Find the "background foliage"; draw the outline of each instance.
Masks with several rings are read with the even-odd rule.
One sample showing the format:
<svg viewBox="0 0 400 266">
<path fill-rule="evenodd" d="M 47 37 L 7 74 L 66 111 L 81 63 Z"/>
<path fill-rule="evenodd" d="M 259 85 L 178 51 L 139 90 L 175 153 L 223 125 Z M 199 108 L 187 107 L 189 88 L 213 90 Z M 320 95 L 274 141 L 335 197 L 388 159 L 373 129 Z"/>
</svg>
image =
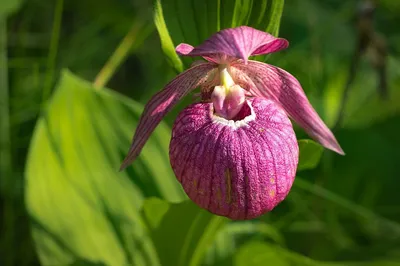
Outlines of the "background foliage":
<svg viewBox="0 0 400 266">
<path fill-rule="evenodd" d="M 357 44 L 362 30 L 357 13 L 361 3 L 356 1 L 278 0 L 261 1 L 249 0 L 216 0 L 94 1 L 33 0 L 29 1 L 3 0 L 0 5 L 0 265 L 310 265 L 400 265 L 400 200 L 399 191 L 400 125 L 400 36 L 397 31 L 400 20 L 400 2 L 388 0 L 378 1 L 373 23 L 374 36 L 386 43 L 387 55 L 384 59 L 387 86 L 382 86 L 380 58 L 371 48 L 361 57 L 354 76 L 351 65 L 358 52 Z M 190 96 L 180 103 L 157 129 L 137 161 L 124 172 L 118 172 L 119 165 L 129 146 L 133 131 L 145 102 L 178 72 L 188 67 L 192 60 L 177 57 L 173 49 L 180 41 L 196 45 L 217 30 L 247 24 L 290 40 L 290 48 L 275 55 L 257 58 L 286 69 L 298 78 L 316 109 L 333 130 L 347 155 L 343 157 L 324 150 L 296 127 L 301 152 L 297 178 L 289 197 L 272 212 L 254 221 L 233 221 L 207 213 L 187 200 L 169 166 L 168 147 L 171 126 L 177 113 L 193 100 Z M 382 87 L 387 89 L 386 97 L 382 97 Z"/>
</svg>

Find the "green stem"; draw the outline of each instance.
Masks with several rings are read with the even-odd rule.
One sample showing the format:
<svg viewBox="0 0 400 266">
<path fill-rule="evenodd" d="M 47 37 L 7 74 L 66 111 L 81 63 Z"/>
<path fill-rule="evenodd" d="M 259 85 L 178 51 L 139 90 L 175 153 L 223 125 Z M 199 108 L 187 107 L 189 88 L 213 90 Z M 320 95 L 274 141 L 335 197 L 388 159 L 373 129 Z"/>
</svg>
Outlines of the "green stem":
<svg viewBox="0 0 400 266">
<path fill-rule="evenodd" d="M 101 88 L 107 85 L 107 84 L 113 75 L 125 59 L 134 43 L 141 27 L 140 23 L 135 23 L 130 30 L 120 43 L 117 48 L 95 78 L 93 84 L 95 88 Z"/>
<path fill-rule="evenodd" d="M 10 193 L 8 184 L 8 180 L 12 180 L 11 179 L 10 175 L 12 170 L 11 167 L 11 151 L 10 128 L 9 103 L 8 71 L 7 52 L 7 26 L 5 17 L 0 17 L 0 174 L 1 180 L 0 178 L 1 191 L 3 195 Z"/>
<path fill-rule="evenodd" d="M 62 19 L 63 5 L 64 0 L 57 0 L 55 9 L 54 13 L 54 17 L 52 29 L 52 32 L 47 60 L 47 72 L 45 78 L 44 86 L 42 94 L 42 102 L 45 102 L 48 98 L 51 92 L 54 80 L 56 63 L 58 49 L 59 43 L 60 31 Z"/>
</svg>

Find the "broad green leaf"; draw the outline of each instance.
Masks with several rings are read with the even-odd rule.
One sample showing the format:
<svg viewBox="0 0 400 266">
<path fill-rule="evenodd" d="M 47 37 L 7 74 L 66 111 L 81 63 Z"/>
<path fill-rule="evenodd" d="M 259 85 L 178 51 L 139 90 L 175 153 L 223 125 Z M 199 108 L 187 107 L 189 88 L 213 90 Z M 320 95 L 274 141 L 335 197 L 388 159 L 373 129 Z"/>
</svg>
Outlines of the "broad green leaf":
<svg viewBox="0 0 400 266">
<path fill-rule="evenodd" d="M 161 44 L 165 54 L 174 67 L 178 72 L 182 71 L 183 66 L 188 67 L 193 60 L 189 58 L 179 58 L 175 52 L 175 46 L 183 42 L 196 46 L 208 38 L 217 31 L 228 28 L 246 25 L 262 30 L 267 31 L 275 35 L 279 33 L 280 20 L 283 12 L 284 0 L 273 0 L 269 1 L 265 0 L 256 1 L 240 0 L 206 0 L 202 1 L 192 0 L 156 0 L 155 7 L 154 18 L 161 40 Z M 258 57 L 259 59 L 265 57 Z"/>
<path fill-rule="evenodd" d="M 318 164 L 321 158 L 321 156 L 323 152 L 323 147 L 319 144 L 311 140 L 308 139 L 298 140 L 299 148 L 299 156 L 298 171 L 315 168 Z"/>
<path fill-rule="evenodd" d="M 216 234 L 220 229 L 228 220 L 223 217 L 214 215 L 200 208 L 191 201 L 186 201 L 181 203 L 168 205 L 168 203 L 155 199 L 150 199 L 145 202 L 143 212 L 149 221 L 150 224 L 157 225 L 152 231 L 152 238 L 160 260 L 161 265 L 190 266 L 202 265 L 203 258 L 207 250 L 211 245 L 215 238 Z M 161 209 L 165 214 L 162 218 L 160 214 L 154 215 L 147 214 L 154 214 Z"/>
<path fill-rule="evenodd" d="M 124 172 L 118 172 L 119 165 L 129 147 L 133 131 L 143 108 L 139 104 L 107 89 L 94 90 L 91 85 L 68 72 L 64 71 L 55 93 L 37 124 L 31 144 L 26 169 L 26 204 L 31 220 L 33 234 L 39 256 L 43 265 L 60 265 L 83 261 L 113 265 L 137 264 L 142 265 L 158 265 L 157 257 L 150 241 L 146 236 L 140 210 L 144 197 L 157 196 L 173 201 L 179 201 L 184 198 L 183 193 L 170 168 L 168 160 L 168 142 L 170 129 L 162 123 L 149 140 L 138 160 Z"/>
<path fill-rule="evenodd" d="M 13 13 L 17 11 L 22 3 L 22 0 L 1 0 L 0 5 L 0 19 L 12 14 Z"/>
<path fill-rule="evenodd" d="M 232 265 L 234 255 L 243 243 L 252 238 L 262 238 L 269 239 L 279 244 L 283 244 L 284 240 L 283 237 L 276 228 L 266 223 L 250 221 L 234 221 L 227 224 L 219 231 L 213 244 L 209 249 L 206 256 L 205 265 L 213 265 L 217 266 L 228 265 Z"/>
</svg>

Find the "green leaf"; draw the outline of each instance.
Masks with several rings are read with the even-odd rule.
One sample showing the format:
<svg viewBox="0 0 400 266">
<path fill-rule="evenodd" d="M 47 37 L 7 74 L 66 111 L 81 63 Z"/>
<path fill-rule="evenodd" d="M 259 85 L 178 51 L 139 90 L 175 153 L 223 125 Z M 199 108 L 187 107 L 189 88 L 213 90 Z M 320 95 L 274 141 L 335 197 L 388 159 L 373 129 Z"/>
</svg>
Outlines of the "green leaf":
<svg viewBox="0 0 400 266">
<path fill-rule="evenodd" d="M 283 11 L 284 5 L 284 0 L 273 0 L 272 2 L 271 0 L 271 5 L 268 13 L 269 15 L 269 23 L 267 29 L 265 30 L 275 36 L 278 36 L 279 33 L 280 23 Z"/>
<path fill-rule="evenodd" d="M 232 265 L 232 260 L 238 248 L 240 248 L 241 244 L 254 237 L 269 239 L 279 244 L 283 244 L 284 240 L 283 237 L 276 228 L 266 223 L 251 221 L 234 221 L 227 224 L 219 231 L 213 244 L 207 252 L 206 261 L 205 265 Z"/>
<path fill-rule="evenodd" d="M 147 219 L 149 219 L 151 224 L 157 225 L 152 232 L 152 239 L 157 250 L 161 265 L 191 266 L 202 265 L 203 258 L 207 250 L 211 245 L 215 238 L 216 232 L 229 220 L 223 217 L 214 215 L 200 208 L 191 201 L 187 201 L 176 204 L 172 204 L 165 208 L 168 203 L 154 199 L 150 199 L 145 202 L 143 212 L 145 214 L 155 213 L 159 210 L 161 205 L 163 210 L 168 209 L 164 216 L 160 219 L 160 215 L 147 215 Z"/>
<path fill-rule="evenodd" d="M 287 266 L 291 265 L 284 257 L 281 251 L 272 245 L 263 242 L 257 241 L 253 241 L 247 243 L 241 247 L 238 251 L 234 259 L 234 266 L 253 266 L 266 265 L 283 266 Z"/>
<path fill-rule="evenodd" d="M 228 28 L 246 25 L 262 30 L 266 30 L 272 34 L 277 35 L 279 31 L 280 22 L 283 10 L 284 0 L 274 0 L 270 1 L 264 0 L 257 1 L 239 0 L 206 0 L 202 1 L 192 0 L 156 0 L 154 15 L 154 19 L 159 33 L 163 50 L 172 65 L 178 72 L 182 71 L 183 66 L 188 67 L 193 60 L 189 58 L 184 58 L 180 59 L 175 52 L 175 46 L 183 42 L 188 43 L 195 46 L 201 43 L 217 31 Z"/>
<path fill-rule="evenodd" d="M 183 64 L 181 60 L 175 51 L 175 47 L 173 42 L 168 31 L 168 29 L 165 23 L 162 7 L 160 0 L 156 0 L 154 15 L 154 21 L 160 38 L 162 49 L 165 54 L 169 60 L 169 63 L 174 67 L 177 72 L 182 72 L 183 70 Z"/>
<path fill-rule="evenodd" d="M 4 17 L 6 17 L 17 11 L 22 3 L 22 0 L 2 0 L 0 3 L 0 19 Z"/>
<path fill-rule="evenodd" d="M 298 141 L 299 147 L 299 156 L 298 171 L 315 168 L 318 164 L 321 158 L 323 151 L 323 147 L 319 144 L 313 141 L 308 139 L 303 139 L 305 140 L 300 140 Z"/>
<path fill-rule="evenodd" d="M 184 195 L 170 168 L 168 160 L 168 144 L 170 129 L 163 124 L 158 127 L 144 148 L 137 161 L 124 172 L 118 172 L 118 167 L 129 147 L 132 134 L 142 111 L 142 106 L 135 102 L 107 89 L 95 90 L 91 85 L 65 70 L 53 97 L 37 124 L 31 144 L 26 169 L 26 204 L 31 220 L 33 234 L 39 256 L 43 265 L 61 265 L 83 260 L 108 265 L 145 264 L 158 265 L 157 257 L 150 241 L 146 236 L 140 210 L 144 197 L 157 196 L 173 201 L 181 201 Z"/>
<path fill-rule="evenodd" d="M 144 201 L 143 208 L 143 214 L 150 228 L 154 229 L 158 227 L 162 219 L 166 213 L 169 209 L 170 205 L 169 203 L 158 198 L 149 198 Z"/>
</svg>

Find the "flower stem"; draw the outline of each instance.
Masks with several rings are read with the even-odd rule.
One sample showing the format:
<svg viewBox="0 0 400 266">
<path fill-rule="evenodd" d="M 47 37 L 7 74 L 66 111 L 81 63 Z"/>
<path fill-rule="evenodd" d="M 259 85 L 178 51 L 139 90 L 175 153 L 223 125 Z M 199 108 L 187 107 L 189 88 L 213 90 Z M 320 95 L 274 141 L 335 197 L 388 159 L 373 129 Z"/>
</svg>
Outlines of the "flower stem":
<svg viewBox="0 0 400 266">
<path fill-rule="evenodd" d="M 47 59 L 47 72 L 45 78 L 44 85 L 42 93 L 42 102 L 45 102 L 48 98 L 51 92 L 54 80 L 56 63 L 58 49 L 60 33 L 61 24 L 62 20 L 63 4 L 64 0 L 57 0 L 54 13 L 54 17 L 52 29 L 52 33 L 50 43 L 49 51 Z"/>
<path fill-rule="evenodd" d="M 135 22 L 130 30 L 120 43 L 117 48 L 103 67 L 98 74 L 95 79 L 93 83 L 94 87 L 99 89 L 105 86 L 122 63 L 127 56 L 131 48 L 135 41 L 141 27 L 140 23 Z"/>
<path fill-rule="evenodd" d="M 11 151 L 10 128 L 9 103 L 8 71 L 7 54 L 7 30 L 6 17 L 0 17 L 0 178 L 1 192 L 3 196 L 5 193 L 9 193 L 8 187 L 8 182 L 11 178 Z"/>
</svg>

